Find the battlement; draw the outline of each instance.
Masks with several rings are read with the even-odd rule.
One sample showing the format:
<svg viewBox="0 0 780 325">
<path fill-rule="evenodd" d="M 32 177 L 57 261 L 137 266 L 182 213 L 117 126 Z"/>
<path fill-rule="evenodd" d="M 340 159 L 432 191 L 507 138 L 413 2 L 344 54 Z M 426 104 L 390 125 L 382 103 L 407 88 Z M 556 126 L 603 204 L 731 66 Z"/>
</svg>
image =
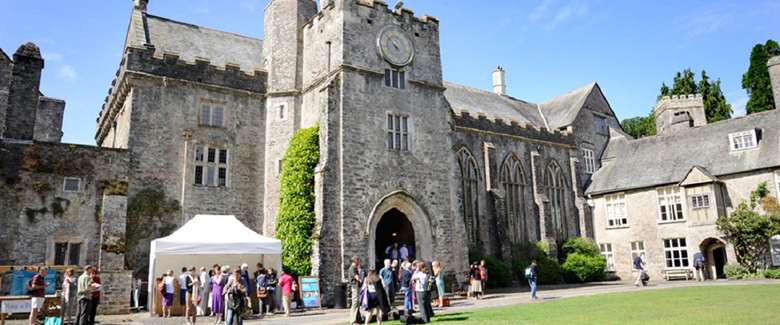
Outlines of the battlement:
<svg viewBox="0 0 780 325">
<path fill-rule="evenodd" d="M 654 110 L 656 115 L 658 115 L 667 110 L 672 109 L 695 109 L 704 107 L 703 98 L 701 94 L 691 94 L 687 95 L 682 95 L 664 96 L 659 99 L 655 106 Z"/>
<path fill-rule="evenodd" d="M 575 145 L 575 138 L 573 134 L 570 130 L 549 130 L 543 127 L 537 129 L 534 125 L 527 124 L 512 120 L 507 120 L 500 117 L 490 116 L 481 113 L 474 117 L 470 112 L 463 110 L 458 111 L 453 111 L 453 122 L 457 127 L 475 129 L 482 131 L 496 133 L 511 136 L 515 136 L 557 143 L 565 145 Z"/>
<path fill-rule="evenodd" d="M 770 67 L 777 65 L 780 65 L 780 56 L 776 56 L 771 58 L 768 60 L 767 66 Z"/>
<path fill-rule="evenodd" d="M 400 19 L 405 21 L 416 22 L 425 25 L 433 25 L 438 26 L 439 20 L 433 16 L 425 15 L 417 17 L 411 9 L 400 7 L 402 8 L 396 10 L 390 9 L 387 3 L 383 0 L 352 0 L 359 6 L 366 8 L 370 8 L 379 12 L 380 13 L 393 15 Z M 305 28 L 311 28 L 315 26 L 315 22 L 324 18 L 335 8 L 335 2 L 331 0 L 324 4 L 315 17 L 304 25 Z"/>
<path fill-rule="evenodd" d="M 658 100 L 655 106 L 654 111 L 656 122 L 656 126 L 658 134 L 683 128 L 706 125 L 707 121 L 702 94 L 690 94 L 688 95 L 683 95 L 665 96 Z"/>
</svg>

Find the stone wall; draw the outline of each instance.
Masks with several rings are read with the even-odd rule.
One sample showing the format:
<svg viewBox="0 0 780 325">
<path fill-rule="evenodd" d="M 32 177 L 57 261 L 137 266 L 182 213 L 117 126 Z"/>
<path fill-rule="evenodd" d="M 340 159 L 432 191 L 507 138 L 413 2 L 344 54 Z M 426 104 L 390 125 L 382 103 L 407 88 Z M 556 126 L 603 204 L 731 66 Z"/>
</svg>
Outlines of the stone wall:
<svg viewBox="0 0 780 325">
<path fill-rule="evenodd" d="M 5 125 L 8 102 L 9 89 L 12 76 L 12 68 L 13 62 L 1 48 L 0 51 L 0 138 L 3 138 L 5 129 Z"/>
<path fill-rule="evenodd" d="M 37 109 L 34 134 L 34 140 L 44 142 L 60 142 L 63 134 L 62 127 L 65 105 L 65 101 L 47 97 L 40 97 Z"/>
<path fill-rule="evenodd" d="M 701 126 L 707 124 L 706 113 L 705 115 L 703 99 L 699 93 L 695 95 L 669 96 L 662 97 L 657 103 L 654 109 L 656 124 L 657 134 L 670 133 L 681 128 L 686 129 L 693 126 Z M 690 117 L 693 125 L 688 125 L 686 121 L 683 125 L 679 125 L 676 114 L 687 113 Z"/>
<path fill-rule="evenodd" d="M 0 214 L 0 242 L 4 246 L 0 250 L 0 260 L 13 264 L 54 263 L 54 244 L 58 242 L 82 243 L 78 264 L 97 264 L 100 246 L 100 210 L 103 194 L 109 184 L 115 181 L 126 181 L 128 161 L 127 152 L 87 146 L 47 143 L 19 144 L 0 141 L 0 180 L 0 200 L 4 204 Z M 81 179 L 78 191 L 64 191 L 65 177 Z"/>
<path fill-rule="evenodd" d="M 6 112 L 6 129 L 3 137 L 23 140 L 32 140 L 33 138 L 36 119 L 36 111 L 38 106 L 39 90 L 41 75 L 44 64 L 39 48 L 30 42 L 19 47 L 13 58 L 14 62 L 12 70 L 12 77 L 9 90 L 8 99 L 8 106 Z"/>
<path fill-rule="evenodd" d="M 776 108 L 780 107 L 780 56 L 775 56 L 769 60 L 768 64 L 771 81 L 771 85 L 773 92 L 775 104 Z"/>
<path fill-rule="evenodd" d="M 132 271 L 113 270 L 115 271 L 101 271 L 99 274 L 102 284 L 102 293 L 98 310 L 98 314 L 103 315 L 126 314 L 130 314 L 130 303 L 131 291 Z"/>
</svg>

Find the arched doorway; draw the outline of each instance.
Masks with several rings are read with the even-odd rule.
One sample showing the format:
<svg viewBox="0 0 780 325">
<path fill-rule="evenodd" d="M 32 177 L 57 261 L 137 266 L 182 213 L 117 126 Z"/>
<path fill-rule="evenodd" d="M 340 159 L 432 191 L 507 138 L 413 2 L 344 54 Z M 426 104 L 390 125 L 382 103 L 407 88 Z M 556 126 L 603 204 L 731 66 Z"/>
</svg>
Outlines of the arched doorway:
<svg viewBox="0 0 780 325">
<path fill-rule="evenodd" d="M 379 240 L 384 236 L 392 236 L 392 231 L 388 232 L 385 228 L 392 229 L 397 226 L 403 231 L 396 232 L 396 238 L 402 234 L 408 238 L 413 238 L 413 251 L 417 259 L 431 261 L 433 257 L 433 237 L 431 223 L 428 212 L 417 203 L 415 199 L 405 191 L 396 191 L 385 196 L 376 204 L 368 218 L 365 231 L 368 238 L 368 248 L 366 252 L 368 256 L 367 265 L 374 265 L 375 261 L 384 260 L 384 247 L 380 247 L 388 239 Z M 400 214 L 403 218 L 398 218 Z"/>
<path fill-rule="evenodd" d="M 400 258 L 400 253 L 405 253 L 412 259 L 416 258 L 415 249 L 415 242 L 414 227 L 405 214 L 394 208 L 385 213 L 381 218 L 376 228 L 375 251 L 376 260 L 374 265 L 380 270 L 383 266 L 383 260 L 392 256 L 394 251 L 396 257 Z"/>
<path fill-rule="evenodd" d="M 719 239 L 713 238 L 706 238 L 700 245 L 700 250 L 706 258 L 706 278 L 713 279 L 722 279 L 726 278 L 724 268 L 727 263 L 727 257 L 725 243 Z"/>
</svg>

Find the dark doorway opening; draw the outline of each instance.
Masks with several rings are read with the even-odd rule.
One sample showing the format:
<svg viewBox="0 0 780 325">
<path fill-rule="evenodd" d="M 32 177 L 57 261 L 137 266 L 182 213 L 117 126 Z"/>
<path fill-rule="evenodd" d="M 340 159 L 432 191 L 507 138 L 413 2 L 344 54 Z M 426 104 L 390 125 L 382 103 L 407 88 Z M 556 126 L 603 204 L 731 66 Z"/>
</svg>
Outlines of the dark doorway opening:
<svg viewBox="0 0 780 325">
<path fill-rule="evenodd" d="M 720 247 L 713 250 L 713 256 L 715 269 L 716 273 L 716 277 L 719 279 L 725 279 L 726 277 L 724 270 L 726 263 L 726 252 L 724 247 Z"/>
<path fill-rule="evenodd" d="M 374 263 L 377 270 L 382 269 L 384 259 L 391 258 L 395 249 L 398 257 L 405 246 L 411 260 L 416 257 L 415 250 L 415 239 L 413 226 L 405 214 L 396 209 L 391 209 L 383 215 L 378 224 L 376 230 L 376 236 L 375 249 L 376 259 Z"/>
</svg>

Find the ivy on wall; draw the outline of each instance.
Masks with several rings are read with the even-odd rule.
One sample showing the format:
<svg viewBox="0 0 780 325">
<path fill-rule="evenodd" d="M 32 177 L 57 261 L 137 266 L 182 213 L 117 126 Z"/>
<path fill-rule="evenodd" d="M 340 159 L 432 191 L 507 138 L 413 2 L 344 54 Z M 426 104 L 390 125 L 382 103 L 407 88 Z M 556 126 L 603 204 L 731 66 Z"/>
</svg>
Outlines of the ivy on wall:
<svg viewBox="0 0 780 325">
<path fill-rule="evenodd" d="M 319 149 L 319 127 L 315 126 L 310 128 L 298 130 L 291 140 L 282 164 L 282 169 L 279 211 L 276 224 L 276 237 L 282 241 L 282 257 L 284 269 L 296 275 L 309 275 L 311 271 L 312 239 L 312 232 L 316 221 L 314 209 L 315 198 L 314 189 L 314 172 L 320 156 Z"/>
</svg>

